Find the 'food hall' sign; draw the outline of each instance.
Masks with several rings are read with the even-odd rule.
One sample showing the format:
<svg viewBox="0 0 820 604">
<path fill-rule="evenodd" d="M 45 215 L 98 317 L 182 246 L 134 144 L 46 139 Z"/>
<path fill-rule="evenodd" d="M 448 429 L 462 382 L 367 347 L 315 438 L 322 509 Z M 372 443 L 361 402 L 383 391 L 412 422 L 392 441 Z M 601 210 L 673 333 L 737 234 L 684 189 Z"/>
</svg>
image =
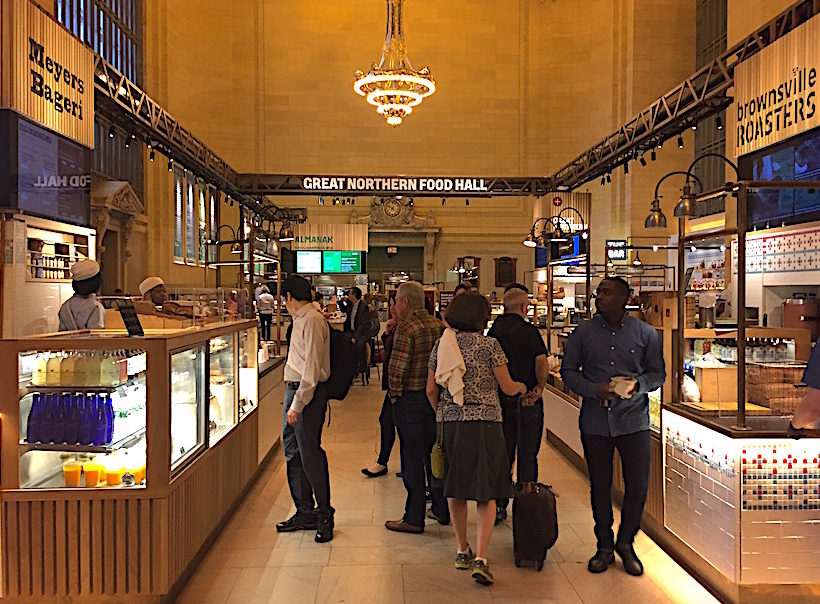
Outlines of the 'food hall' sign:
<svg viewBox="0 0 820 604">
<path fill-rule="evenodd" d="M 301 181 L 303 189 L 321 194 L 376 194 L 413 193 L 420 194 L 453 193 L 477 194 L 489 192 L 489 182 L 482 178 L 417 177 L 374 177 L 352 176 L 304 176 Z"/>
<path fill-rule="evenodd" d="M 738 65 L 735 71 L 735 96 L 734 113 L 736 121 L 736 154 L 740 156 L 775 144 L 820 125 L 820 111 L 818 95 L 818 71 L 820 63 L 820 19 L 812 19 L 770 46 Z"/>
<path fill-rule="evenodd" d="M 4 14 L 12 16 L 2 24 L 1 37 L 11 39 L 10 65 L 3 64 L 3 71 L 13 74 L 6 85 L 0 86 L 0 106 L 13 109 L 55 132 L 76 141 L 89 148 L 94 148 L 94 112 L 93 53 L 66 30 L 61 27 L 33 3 L 26 0 L 0 0 Z"/>
</svg>

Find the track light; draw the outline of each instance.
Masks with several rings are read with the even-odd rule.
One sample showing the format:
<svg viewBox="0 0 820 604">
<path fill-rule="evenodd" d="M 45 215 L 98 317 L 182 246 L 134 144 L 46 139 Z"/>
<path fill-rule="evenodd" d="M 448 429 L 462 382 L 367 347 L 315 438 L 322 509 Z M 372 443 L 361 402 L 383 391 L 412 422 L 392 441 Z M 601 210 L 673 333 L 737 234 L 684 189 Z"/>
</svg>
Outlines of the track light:
<svg viewBox="0 0 820 604">
<path fill-rule="evenodd" d="M 607 183 L 611 183 L 611 173 L 607 173 L 606 177 L 606 181 Z"/>
<path fill-rule="evenodd" d="M 639 161 L 642 167 L 645 167 L 647 164 L 643 154 L 640 157 Z"/>
<path fill-rule="evenodd" d="M 634 259 L 632 263 L 633 265 L 634 266 L 641 266 L 642 264 L 638 251 L 636 251 L 636 254 Z"/>
<path fill-rule="evenodd" d="M 414 200 L 411 196 L 408 203 L 409 207 L 413 207 L 414 205 Z"/>
<path fill-rule="evenodd" d="M 656 198 L 652 201 L 650 212 L 645 220 L 645 228 L 666 228 L 667 224 L 667 219 L 660 207 L 660 200 Z"/>
<path fill-rule="evenodd" d="M 690 249 L 691 252 L 693 253 L 697 252 L 697 247 L 694 245 L 692 245 Z"/>
<path fill-rule="evenodd" d="M 173 171 L 173 159 L 169 159 L 168 164 L 168 171 L 171 172 Z"/>
<path fill-rule="evenodd" d="M 152 162 L 154 162 L 155 158 L 155 151 L 152 149 L 151 148 L 149 155 L 149 160 Z"/>
<path fill-rule="evenodd" d="M 653 148 L 650 155 L 651 161 L 656 161 L 656 152 Z"/>
<path fill-rule="evenodd" d="M 109 128 L 108 133 L 109 138 L 114 138 L 115 134 L 115 128 L 113 124 L 111 124 Z"/>
<path fill-rule="evenodd" d="M 659 246 L 656 244 L 652 246 L 653 252 L 657 252 L 659 250 Z"/>
<path fill-rule="evenodd" d="M 679 135 L 677 141 L 678 147 L 679 149 L 683 149 L 684 147 L 684 143 L 682 135 Z"/>
<path fill-rule="evenodd" d="M 624 174 L 627 175 L 629 174 L 629 163 L 628 160 L 625 164 L 624 162 Z"/>
<path fill-rule="evenodd" d="M 604 186 L 606 180 L 604 176 L 602 176 L 601 179 L 601 186 Z"/>
<path fill-rule="evenodd" d="M 698 124 L 694 123 L 691 125 L 691 129 L 694 131 L 698 130 L 697 129 L 697 125 Z"/>
<path fill-rule="evenodd" d="M 723 124 L 721 116 L 717 115 L 715 121 L 717 130 L 722 130 L 723 128 Z"/>
<path fill-rule="evenodd" d="M 663 147 L 663 139 L 659 139 L 657 144 L 657 148 L 660 149 Z"/>
<path fill-rule="evenodd" d="M 126 147 L 124 148 L 130 148 L 131 144 L 131 139 L 130 137 L 126 137 L 124 146 Z"/>
<path fill-rule="evenodd" d="M 442 204 L 441 202 L 442 207 L 445 207 L 446 203 L 446 198 L 442 197 Z"/>
<path fill-rule="evenodd" d="M 136 134 L 132 132 L 130 135 L 131 140 L 136 138 Z"/>
<path fill-rule="evenodd" d="M 469 206 L 470 205 L 470 201 L 469 198 L 466 198 L 466 206 Z"/>
</svg>

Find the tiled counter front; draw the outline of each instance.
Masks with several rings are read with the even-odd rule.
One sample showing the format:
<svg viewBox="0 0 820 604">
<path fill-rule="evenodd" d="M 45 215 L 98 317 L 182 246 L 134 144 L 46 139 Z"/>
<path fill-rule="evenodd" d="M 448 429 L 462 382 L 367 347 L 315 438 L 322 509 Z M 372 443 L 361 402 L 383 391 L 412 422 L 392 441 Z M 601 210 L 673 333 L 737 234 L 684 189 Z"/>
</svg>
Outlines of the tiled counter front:
<svg viewBox="0 0 820 604">
<path fill-rule="evenodd" d="M 749 438 L 733 439 L 665 409 L 663 413 L 664 443 L 665 526 L 729 579 L 737 584 L 820 584 L 820 441 L 813 439 L 802 440 Z"/>
</svg>

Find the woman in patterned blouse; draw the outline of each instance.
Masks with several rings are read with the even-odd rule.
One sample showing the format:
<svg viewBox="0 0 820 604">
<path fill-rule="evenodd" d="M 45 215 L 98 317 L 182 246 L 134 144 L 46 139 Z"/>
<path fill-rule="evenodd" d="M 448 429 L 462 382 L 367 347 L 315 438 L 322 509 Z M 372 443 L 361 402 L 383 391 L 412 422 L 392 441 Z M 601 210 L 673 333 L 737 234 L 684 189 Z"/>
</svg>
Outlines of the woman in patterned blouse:
<svg viewBox="0 0 820 604">
<path fill-rule="evenodd" d="M 442 441 L 447 465 L 444 480 L 444 493 L 447 498 L 458 546 L 455 567 L 461 570 L 472 570 L 472 576 L 477 582 L 488 585 L 494 581 L 487 562 L 487 550 L 495 518 L 494 499 L 511 497 L 513 492 L 502 427 L 502 413 L 497 389 L 511 396 L 525 394 L 526 386 L 511 379 L 507 366 L 507 359 L 497 340 L 482 335 L 491 313 L 486 297 L 469 291 L 454 298 L 447 310 L 447 323 L 456 333 L 456 340 L 465 364 L 463 406 L 457 403 L 447 388 L 440 388 L 435 379 L 440 341 L 433 348 L 428 366 L 427 396 L 437 413 L 437 421 L 442 423 Z M 468 543 L 466 533 L 468 500 L 477 502 L 478 516 L 477 550 L 474 555 Z"/>
</svg>

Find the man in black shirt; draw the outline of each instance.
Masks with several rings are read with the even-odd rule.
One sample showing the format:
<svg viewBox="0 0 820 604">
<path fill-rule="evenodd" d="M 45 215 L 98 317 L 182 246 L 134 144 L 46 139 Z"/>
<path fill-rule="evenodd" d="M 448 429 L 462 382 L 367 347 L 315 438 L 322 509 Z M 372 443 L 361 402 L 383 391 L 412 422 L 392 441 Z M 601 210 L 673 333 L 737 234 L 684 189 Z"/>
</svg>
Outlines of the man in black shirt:
<svg viewBox="0 0 820 604">
<path fill-rule="evenodd" d="M 508 359 L 508 367 L 512 379 L 524 383 L 528 389 L 527 400 L 528 404 L 522 407 L 521 428 L 521 441 L 518 453 L 518 461 L 521 482 L 537 481 L 538 475 L 537 457 L 541 444 L 544 416 L 541 394 L 546 383 L 548 372 L 547 350 L 538 329 L 526 320 L 530 302 L 526 292 L 518 288 L 513 288 L 505 293 L 503 300 L 505 313 L 494 322 L 487 335 L 498 340 Z M 515 458 L 517 441 L 518 397 L 509 397 L 500 392 L 503 417 L 503 427 L 511 469 Z M 507 517 L 507 499 L 497 501 L 496 523 L 503 522 Z"/>
</svg>

